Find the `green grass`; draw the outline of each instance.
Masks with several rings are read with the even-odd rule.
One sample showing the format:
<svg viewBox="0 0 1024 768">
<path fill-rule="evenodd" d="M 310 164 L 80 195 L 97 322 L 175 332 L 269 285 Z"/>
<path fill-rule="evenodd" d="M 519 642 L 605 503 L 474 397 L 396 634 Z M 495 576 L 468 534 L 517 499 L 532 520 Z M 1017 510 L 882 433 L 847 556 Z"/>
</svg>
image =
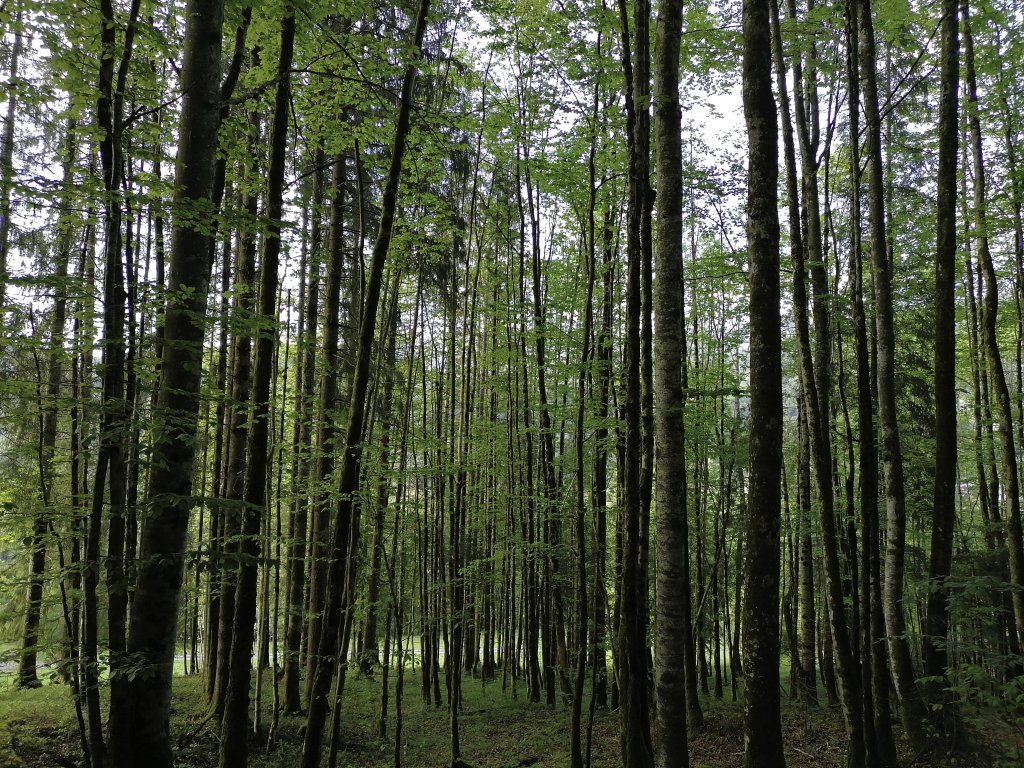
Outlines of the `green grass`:
<svg viewBox="0 0 1024 768">
<path fill-rule="evenodd" d="M 47 685 L 36 689 L 23 691 L 10 688 L 0 692 L 0 768 L 50 767 L 54 765 L 53 754 L 64 756 L 77 755 L 74 747 L 77 743 L 77 732 L 69 691 L 66 686 Z"/>
<path fill-rule="evenodd" d="M 460 717 L 463 759 L 474 768 L 510 768 L 526 765 L 559 768 L 569 765 L 569 709 L 560 703 L 555 709 L 527 702 L 522 685 L 517 696 L 501 691 L 500 681 L 484 684 L 478 679 L 464 679 L 464 706 Z M 80 763 L 77 731 L 69 689 L 63 685 L 49 685 L 33 690 L 0 689 L 0 768 L 50 768 L 62 760 Z M 349 672 L 342 711 L 342 747 L 339 764 L 345 768 L 382 768 L 393 765 L 394 735 L 394 672 L 392 676 L 387 738 L 381 739 L 375 733 L 381 677 L 365 678 Z M 791 768 L 844 768 L 846 740 L 839 709 L 811 708 L 784 703 L 783 724 L 787 763 Z M 409 768 L 443 768 L 451 765 L 449 712 L 421 701 L 419 670 L 406 670 L 403 716 L 402 761 Z M 179 768 L 216 766 L 219 745 L 216 724 L 205 719 L 206 701 L 201 677 L 176 677 L 171 721 Z M 743 763 L 742 702 L 730 702 L 728 690 L 724 701 L 704 697 L 705 726 L 691 735 L 691 765 L 695 768 L 733 768 Z M 281 715 L 276 746 L 267 751 L 266 732 L 271 720 L 272 689 L 268 675 L 264 680 L 263 733 L 249 742 L 252 768 L 295 767 L 301 753 L 303 717 Z M 618 712 L 598 711 L 594 722 L 593 768 L 619 767 Z M 992 763 L 973 758 L 956 764 L 975 768 Z"/>
<path fill-rule="evenodd" d="M 518 696 L 502 692 L 500 680 L 483 684 L 479 679 L 467 678 L 464 682 L 464 704 L 460 718 L 463 759 L 476 768 L 506 768 L 523 765 L 557 768 L 568 765 L 570 711 L 560 703 L 555 709 L 526 701 L 524 685 L 519 687 Z M 54 765 L 53 754 L 76 762 L 79 758 L 74 713 L 67 686 L 50 685 L 26 692 L 12 688 L 0 691 L 0 768 L 34 768 Z M 380 768 L 393 765 L 394 735 L 394 677 L 392 673 L 387 738 L 379 739 L 375 730 L 382 678 L 366 678 L 348 674 L 342 712 L 342 746 L 339 765 L 354 768 Z M 403 718 L 402 764 L 414 768 L 450 766 L 450 719 L 446 708 L 425 704 L 420 695 L 418 669 L 406 672 Z M 201 677 L 176 677 L 171 725 L 179 766 L 215 766 L 219 744 L 214 722 L 205 721 L 205 697 Z M 694 768 L 724 768 L 737 765 L 742 755 L 742 711 L 739 704 L 706 700 L 707 726 L 693 739 Z M 251 765 L 257 768 L 288 767 L 298 764 L 305 718 L 281 715 L 277 744 L 270 752 L 266 748 L 266 730 L 270 725 L 271 684 L 264 678 L 263 735 L 250 741 Z M 595 718 L 592 752 L 594 768 L 609 768 L 620 765 L 618 738 L 619 716 L 617 712 L 598 711 Z M 814 733 L 832 733 L 841 749 L 842 735 L 834 714 L 818 711 L 816 721 L 828 727 L 814 729 Z M 817 766 L 842 765 L 821 752 Z M 803 738 L 801 750 L 816 749 Z"/>
<path fill-rule="evenodd" d="M 553 711 L 544 705 L 528 704 L 523 687 L 518 698 L 501 692 L 499 681 L 483 685 L 479 680 L 467 679 L 464 683 L 460 729 L 463 758 L 473 766 L 564 766 L 569 764 L 569 710 L 561 705 Z M 375 733 L 381 683 L 379 672 L 373 679 L 349 674 L 342 707 L 342 745 L 339 766 L 364 768 L 393 765 L 395 715 L 392 673 L 387 737 L 381 740 Z M 407 670 L 403 704 L 402 765 L 426 768 L 450 765 L 450 720 L 447 708 L 424 704 L 420 695 L 418 671 Z M 294 766 L 301 750 L 301 730 L 305 718 L 281 715 L 279 746 L 266 754 L 264 739 L 252 741 L 253 766 Z M 595 719 L 594 768 L 618 766 L 617 714 L 604 712 Z M 183 764 L 202 766 L 215 764 L 206 756 L 217 747 L 214 729 L 208 725 L 190 746 L 178 753 Z M 201 711 L 203 696 L 198 678 L 177 679 L 175 691 L 184 711 Z M 269 711 L 270 690 L 265 680 L 264 696 Z M 269 712 L 264 717 L 264 727 L 269 726 Z"/>
</svg>

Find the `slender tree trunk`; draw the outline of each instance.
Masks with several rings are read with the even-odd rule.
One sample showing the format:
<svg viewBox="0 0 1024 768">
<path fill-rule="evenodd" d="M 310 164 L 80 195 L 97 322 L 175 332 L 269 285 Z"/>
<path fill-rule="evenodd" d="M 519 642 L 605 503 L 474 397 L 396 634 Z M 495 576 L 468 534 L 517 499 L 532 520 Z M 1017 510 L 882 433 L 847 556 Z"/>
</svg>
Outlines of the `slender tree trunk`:
<svg viewBox="0 0 1024 768">
<path fill-rule="evenodd" d="M 54 502 L 55 469 L 54 460 L 57 441 L 58 415 L 58 400 L 61 391 L 68 290 L 67 281 L 73 235 L 70 204 L 77 150 L 77 127 L 74 120 L 70 120 L 67 127 L 61 206 L 57 227 L 57 245 L 55 270 L 56 292 L 50 325 L 49 348 L 45 386 L 45 401 L 40 404 L 39 476 L 42 513 L 34 519 L 30 544 L 30 558 L 27 596 L 17 676 L 19 687 L 34 688 L 41 685 L 37 672 L 38 647 L 46 562 L 46 540 L 48 521 Z M 72 508 L 76 509 L 79 499 L 72 498 Z M 72 486 L 77 485 L 77 476 L 73 473 Z M 78 450 L 73 440 L 72 453 Z M 77 676 L 77 669 L 71 673 Z"/>
<path fill-rule="evenodd" d="M 606 210 L 603 226 L 602 260 L 603 282 L 601 321 L 595 344 L 596 363 L 593 386 L 597 393 L 597 427 L 595 431 L 595 453 L 592 489 L 595 512 L 595 572 L 593 650 L 594 678 L 593 694 L 597 706 L 605 710 L 608 706 L 607 673 L 607 521 L 608 426 L 610 383 L 612 363 L 613 268 L 611 213 Z"/>
<path fill-rule="evenodd" d="M 627 145 L 629 160 L 629 210 L 627 226 L 627 258 L 628 264 L 625 344 L 626 376 L 624 464 L 620 469 L 623 478 L 622 527 L 622 547 L 618 636 L 619 653 L 617 674 L 621 720 L 621 746 L 623 763 L 634 768 L 645 768 L 653 764 L 648 695 L 648 668 L 646 592 L 641 538 L 643 530 L 642 466 L 641 337 L 643 244 L 642 237 L 644 210 L 649 192 L 649 141 L 647 116 L 649 107 L 648 57 L 649 1 L 635 2 L 633 40 L 635 47 L 635 62 L 631 51 L 626 2 L 619 0 L 623 66 L 626 83 Z"/>
<path fill-rule="evenodd" d="M 816 631 L 814 595 L 810 485 L 810 439 L 806 414 L 807 398 L 805 393 L 800 398 L 799 454 L 797 463 L 798 529 L 797 535 L 799 652 L 799 663 L 796 670 L 799 698 L 809 702 L 817 702 L 817 679 L 815 669 L 815 643 Z M 786 175 L 791 252 L 794 263 L 804 261 L 804 243 L 800 212 L 795 149 L 783 51 L 778 7 L 776 1 L 772 0 L 770 9 L 772 23 L 772 42 L 780 104 Z M 800 372 L 801 390 L 805 392 L 807 372 L 801 364 Z M 802 88 L 802 81 L 794 70 L 794 90 Z M 805 304 L 798 309 L 806 320 Z M 794 275 L 794 294 L 799 290 Z M 803 120 L 802 110 L 798 109 L 798 120 Z M 801 139 L 806 135 L 806 128 L 802 128 Z M 802 347 L 806 339 L 801 336 Z"/>
<path fill-rule="evenodd" d="M 926 676 L 943 677 L 949 664 L 947 644 L 950 625 L 949 590 L 945 583 L 951 572 L 956 514 L 957 439 L 955 302 L 957 189 L 959 45 L 958 35 L 957 0 L 945 0 L 941 7 L 943 14 L 941 23 L 942 47 L 940 68 L 941 88 L 939 114 L 939 154 L 935 283 L 935 349 L 934 354 L 936 438 L 929 579 L 931 583 L 923 625 L 923 671 Z"/>
<path fill-rule="evenodd" d="M 220 761 L 221 768 L 245 768 L 248 759 L 247 733 L 254 627 L 256 616 L 258 566 L 260 555 L 259 537 L 263 520 L 267 513 L 267 481 L 270 468 L 270 407 L 277 335 L 274 323 L 277 316 L 281 230 L 288 125 L 291 105 L 291 65 L 295 31 L 295 16 L 287 5 L 280 26 L 280 48 L 277 66 L 277 87 L 271 132 L 267 193 L 267 228 L 260 271 L 258 314 L 261 327 L 257 340 L 254 361 L 252 404 L 249 419 L 245 488 L 239 551 L 239 569 L 234 604 L 234 617 L 229 664 L 230 671 L 222 722 Z"/>
<path fill-rule="evenodd" d="M 241 201 L 247 217 L 245 227 L 238 235 L 233 311 L 236 321 L 233 336 L 231 374 L 231 399 L 223 497 L 219 579 L 218 623 L 215 681 L 211 711 L 219 716 L 223 714 L 230 674 L 230 652 L 234 639 L 235 600 L 239 570 L 240 539 L 244 510 L 247 455 L 246 446 L 249 439 L 252 372 L 252 335 L 250 328 L 255 298 L 257 237 L 255 230 L 258 211 L 258 193 L 256 189 L 248 189 L 243 193 Z M 246 176 L 252 185 L 256 162 L 253 156 L 258 139 L 258 118 L 252 111 L 249 116 L 249 156 L 246 160 Z"/>
<path fill-rule="evenodd" d="M 320 762 L 330 685 L 335 671 L 338 636 L 341 626 L 345 574 L 348 570 L 349 547 L 353 524 L 354 496 L 359 492 L 360 472 L 360 452 L 373 341 L 384 267 L 392 235 L 402 163 L 409 134 L 417 62 L 425 31 L 430 0 L 421 0 L 414 27 L 413 46 L 415 57 L 408 65 L 403 79 L 393 152 L 386 185 L 362 314 L 355 375 L 353 382 L 349 420 L 343 457 L 339 500 L 330 554 L 332 576 L 328 585 L 324 627 L 318 647 L 319 661 L 310 691 L 309 710 L 301 764 L 302 768 L 316 768 Z"/>
<path fill-rule="evenodd" d="M 861 230 L 860 95 L 859 36 L 856 3 L 847 7 L 847 72 L 849 84 L 850 133 L 852 190 L 851 199 L 851 282 L 853 323 L 857 372 L 857 396 L 860 487 L 860 511 L 862 523 L 862 571 L 869 584 L 862 598 L 868 612 L 864 627 L 868 634 L 864 646 L 869 652 L 863 660 L 870 673 L 870 697 L 866 686 L 863 692 L 864 700 L 871 702 L 879 768 L 889 768 L 896 765 L 896 751 L 891 722 L 889 661 L 883 610 L 878 498 L 878 459 L 874 421 L 874 381 L 864 296 L 864 278 Z"/>
<path fill-rule="evenodd" d="M 115 56 L 117 22 L 113 3 L 101 2 L 101 41 L 104 53 L 99 71 L 96 123 L 103 133 L 99 147 L 104 193 L 104 283 L 102 393 L 99 444 L 100 455 L 93 487 L 90 538 L 99 536 L 105 495 L 108 491 L 108 543 L 106 557 L 106 579 L 108 598 L 108 646 L 110 651 L 111 697 L 119 708 L 126 695 L 125 679 L 118 673 L 124 662 L 128 594 L 124 576 L 124 556 L 126 508 L 126 455 L 130 414 L 125 389 L 125 264 L 122 260 L 122 179 L 124 164 L 122 140 L 124 92 L 139 6 L 138 1 L 133 1 L 120 58 Z M 88 605 L 94 606 L 85 636 L 86 688 L 92 732 L 92 761 L 95 768 L 107 764 L 106 746 L 98 729 L 100 717 L 96 702 L 98 679 L 96 597 L 99 563 L 99 541 L 92 541 L 85 585 Z M 126 755 L 117 753 L 120 745 L 112 744 L 111 758 L 116 766 L 126 762 Z"/>
<path fill-rule="evenodd" d="M 8 266 L 10 235 L 10 222 L 12 210 L 11 200 L 14 175 L 13 163 L 18 105 L 17 91 L 15 86 L 19 73 L 19 64 L 24 44 L 22 33 L 23 10 L 19 9 L 13 21 L 14 39 L 10 54 L 8 89 L 3 135 L 0 141 L 0 331 L 5 325 L 3 309 L 7 299 L 6 292 L 8 281 Z"/>
<path fill-rule="evenodd" d="M 808 200 L 804 221 L 808 224 L 806 241 L 802 237 L 800 219 L 794 202 L 797 196 L 795 161 L 785 86 L 782 80 L 780 91 L 784 100 L 784 136 L 786 148 L 791 237 L 794 266 L 793 284 L 795 315 L 799 340 L 801 375 L 805 423 L 810 445 L 810 459 L 820 504 L 826 592 L 831 633 L 838 663 L 840 691 L 850 744 L 849 760 L 851 765 L 859 765 L 864 759 L 865 745 L 858 661 L 852 649 L 845 606 L 839 554 L 839 523 L 836 519 L 829 426 L 830 412 L 821 405 L 822 397 L 827 401 L 828 374 L 822 376 L 813 359 L 808 317 L 808 260 L 821 259 L 821 236 L 818 228 L 817 175 L 812 171 L 814 160 L 808 130 L 801 117 L 798 122 L 804 171 L 804 192 Z M 828 343 L 819 336 L 827 331 L 828 313 L 820 305 L 822 299 L 815 299 L 815 352 L 819 355 L 818 365 L 828 366 Z M 781 62 L 782 55 L 777 9 L 772 7 L 776 59 Z M 802 84 L 795 67 L 794 88 L 797 93 L 797 112 L 803 113 Z M 810 281 L 818 293 L 824 280 L 819 274 L 819 279 Z M 802 562 L 806 577 L 810 576 L 811 562 Z M 816 687 L 816 680 L 805 678 L 805 687 Z"/>
<path fill-rule="evenodd" d="M 572 768 L 583 768 L 585 764 L 582 737 L 582 710 L 588 651 L 589 623 L 586 552 L 586 509 L 585 440 L 586 390 L 591 359 L 591 340 L 593 332 L 593 304 L 597 265 L 596 228 L 595 210 L 598 190 L 596 186 L 596 162 L 598 119 L 598 87 L 595 85 L 592 103 L 591 139 L 588 156 L 588 202 L 585 232 L 586 290 L 583 307 L 582 347 L 577 392 L 577 403 L 575 433 L 575 467 L 577 475 L 575 488 L 577 556 L 577 608 L 578 642 L 574 644 L 577 654 L 571 713 L 570 751 Z M 596 44 L 597 54 L 600 55 L 602 38 L 599 33 Z"/>
<path fill-rule="evenodd" d="M 895 338 L 892 287 L 893 276 L 886 234 L 884 183 L 885 168 L 882 159 L 882 143 L 877 76 L 875 39 L 870 0 L 860 0 L 858 6 L 859 63 L 863 106 L 867 132 L 868 214 L 871 259 L 873 271 L 877 357 L 876 373 L 880 430 L 880 451 L 885 477 L 887 520 L 887 547 L 884 583 L 884 610 L 893 678 L 900 704 L 903 723 L 914 744 L 920 746 L 924 743 L 923 723 L 925 714 L 916 683 L 909 647 L 903 598 L 904 588 L 906 509 L 902 451 L 897 414 L 895 360 Z"/>
<path fill-rule="evenodd" d="M 342 153 L 334 157 L 332 172 L 334 187 L 331 204 L 329 256 L 325 281 L 324 324 L 321 345 L 322 363 L 318 417 L 320 421 L 316 449 L 317 462 L 310 549 L 309 599 L 306 638 L 306 673 L 305 698 L 308 706 L 313 681 L 319 661 L 318 651 L 323 623 L 328 573 L 330 534 L 330 499 L 327 488 L 334 478 L 337 429 L 335 425 L 340 370 L 339 339 L 339 318 L 344 265 L 344 246 L 346 159 Z"/>
<path fill-rule="evenodd" d="M 967 96 L 974 177 L 973 201 L 978 261 L 984 284 L 981 318 L 981 338 L 995 395 L 996 418 L 999 425 L 999 441 L 1006 507 L 1006 538 L 1011 583 L 1019 587 L 1024 585 L 1024 549 L 1019 492 L 1018 466 L 1014 437 L 1011 399 L 998 346 L 997 327 L 998 285 L 989 245 L 987 214 L 986 179 L 975 70 L 973 38 L 970 23 L 968 2 L 961 3 Z M 1024 644 L 1024 590 L 1017 588 L 1011 593 L 1017 641 Z"/>
<path fill-rule="evenodd" d="M 297 377 L 296 453 L 293 483 L 294 503 L 289 531 L 287 600 L 284 660 L 284 710 L 290 714 L 301 711 L 300 678 L 300 660 L 304 613 L 303 598 L 307 575 L 306 560 L 306 541 L 308 534 L 309 503 L 312 462 L 311 451 L 315 372 L 316 331 L 319 306 L 321 247 L 322 239 L 319 206 L 323 198 L 325 177 L 324 169 L 325 155 L 321 149 L 314 154 L 315 173 L 311 207 L 313 221 L 311 229 L 306 303 L 302 310 L 302 334 L 299 348 L 301 376 Z"/>
</svg>

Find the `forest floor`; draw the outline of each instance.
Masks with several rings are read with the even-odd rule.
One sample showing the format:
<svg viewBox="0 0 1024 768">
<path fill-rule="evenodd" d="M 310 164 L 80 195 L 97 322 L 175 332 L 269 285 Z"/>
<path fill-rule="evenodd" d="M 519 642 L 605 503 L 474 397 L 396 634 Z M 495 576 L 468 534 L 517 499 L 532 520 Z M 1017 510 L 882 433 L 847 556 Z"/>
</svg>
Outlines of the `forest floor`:
<svg viewBox="0 0 1024 768">
<path fill-rule="evenodd" d="M 502 691 L 500 681 L 483 684 L 477 679 L 464 680 L 464 709 L 460 718 L 463 760 L 474 768 L 562 768 L 569 765 L 569 709 L 528 703 L 521 689 L 518 697 Z M 0 681 L 0 768 L 48 768 L 77 766 L 80 757 L 74 711 L 67 686 L 50 684 L 34 690 L 19 691 Z M 389 704 L 388 738 L 381 739 L 375 733 L 381 678 L 348 676 L 343 705 L 342 750 L 338 764 L 344 768 L 383 768 L 394 765 L 394 697 Z M 783 704 L 783 725 L 787 764 L 791 768 L 846 768 L 845 737 L 840 709 Z M 403 711 L 402 764 L 410 768 L 441 768 L 450 764 L 448 711 L 421 702 L 418 675 L 407 673 Z M 211 722 L 204 722 L 205 700 L 200 676 L 175 678 L 172 729 L 179 768 L 216 766 L 219 741 Z M 725 700 L 703 698 L 706 722 L 691 738 L 691 765 L 695 768 L 737 768 L 743 764 L 742 701 L 733 702 L 727 691 Z M 976 748 L 956 757 L 900 755 L 902 766 L 936 766 L 964 768 L 1024 768 L 1024 752 L 1019 739 L 1012 738 L 1012 726 L 977 717 L 972 743 L 989 745 L 989 755 Z M 265 735 L 250 742 L 253 768 L 289 768 L 298 764 L 304 718 L 282 715 L 276 747 L 267 752 Z M 596 768 L 620 766 L 617 712 L 597 711 L 593 726 L 592 765 Z M 270 724 L 271 685 L 264 683 L 264 729 Z"/>
</svg>

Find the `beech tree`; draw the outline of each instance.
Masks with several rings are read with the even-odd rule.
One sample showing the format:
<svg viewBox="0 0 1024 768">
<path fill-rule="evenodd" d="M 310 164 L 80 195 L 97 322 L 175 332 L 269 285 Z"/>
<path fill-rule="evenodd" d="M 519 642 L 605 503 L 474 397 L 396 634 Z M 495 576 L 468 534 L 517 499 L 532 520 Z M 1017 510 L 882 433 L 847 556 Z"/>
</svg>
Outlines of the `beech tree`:
<svg viewBox="0 0 1024 768">
<path fill-rule="evenodd" d="M 110 716 L 110 737 L 113 755 L 125 758 L 124 766 L 144 761 L 155 766 L 173 766 L 173 753 L 168 728 L 177 609 L 181 588 L 184 551 L 192 494 L 192 479 L 198 411 L 205 315 L 211 267 L 208 257 L 209 241 L 197 218 L 210 208 L 219 118 L 221 32 L 224 7 L 215 2 L 189 4 L 182 83 L 183 100 L 176 180 L 178 190 L 174 203 L 186 213 L 178 217 L 172 231 L 160 388 L 154 416 L 160 427 L 153 453 L 147 516 L 141 532 L 135 589 L 128 632 L 127 651 L 146 671 L 128 679 L 124 697 L 115 700 Z"/>
<path fill-rule="evenodd" d="M 656 385 L 656 488 L 657 586 L 655 658 L 655 721 L 656 765 L 661 766 L 688 766 L 686 680 L 692 669 L 685 659 L 694 651 L 689 641 L 692 631 L 687 508 L 684 405 L 682 371 L 686 347 L 682 271 L 682 218 L 683 204 L 681 118 L 678 93 L 679 41 L 682 23 L 682 3 L 664 2 L 659 8 L 653 101 L 657 157 L 657 239 L 656 277 L 654 286 L 655 316 L 654 346 Z"/>
<path fill-rule="evenodd" d="M 771 87 L 771 54 L 768 3 L 757 0 L 745 0 L 743 8 L 743 99 L 748 141 L 747 229 L 750 268 L 751 380 L 750 484 L 746 539 L 758 544 L 747 548 L 744 563 L 743 649 L 745 660 L 745 766 L 785 766 L 782 749 L 779 688 L 779 540 L 782 457 L 782 420 L 779 222 L 777 208 L 778 148 L 775 102 Z"/>
</svg>

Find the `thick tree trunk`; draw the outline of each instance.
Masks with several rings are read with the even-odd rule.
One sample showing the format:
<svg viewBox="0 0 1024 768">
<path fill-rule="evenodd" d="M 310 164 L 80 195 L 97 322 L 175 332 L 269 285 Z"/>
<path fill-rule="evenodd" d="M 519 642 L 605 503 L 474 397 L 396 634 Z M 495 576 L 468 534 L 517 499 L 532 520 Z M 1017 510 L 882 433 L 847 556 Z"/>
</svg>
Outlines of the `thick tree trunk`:
<svg viewBox="0 0 1024 768">
<path fill-rule="evenodd" d="M 689 572 L 683 365 L 686 347 L 684 305 L 682 231 L 682 166 L 681 111 L 679 96 L 679 62 L 683 9 L 682 0 L 663 0 L 659 3 L 653 92 L 655 148 L 657 155 L 657 222 L 656 279 L 653 289 L 655 320 L 653 347 L 655 364 L 655 481 L 657 562 L 654 654 L 654 691 L 656 704 L 654 726 L 655 764 L 660 768 L 685 768 L 689 765 L 687 738 L 687 657 L 693 654 L 692 644 L 685 641 L 692 636 L 691 595 Z"/>
<path fill-rule="evenodd" d="M 128 680 L 126 696 L 110 712 L 110 738 L 116 753 L 129 756 L 129 765 L 146 765 L 152 768 L 170 768 L 174 765 L 169 730 L 170 697 L 178 608 L 191 497 L 206 310 L 210 270 L 208 235 L 200 228 L 189 228 L 188 220 L 175 220 L 171 248 L 171 264 L 160 387 L 154 418 L 158 437 L 174 431 L 179 439 L 162 438 L 154 445 L 149 506 L 139 554 L 139 566 L 128 637 L 128 653 L 144 664 L 145 672 Z M 223 7 L 222 0 L 190 0 L 186 13 L 187 24 L 182 75 L 183 96 L 176 177 L 176 204 L 199 212 L 210 206 L 219 122 L 220 93 L 219 86 Z"/>
<path fill-rule="evenodd" d="M 748 143 L 747 235 L 750 258 L 750 471 L 746 539 L 757 544 L 747 548 L 744 568 L 743 642 L 745 681 L 745 765 L 749 768 L 774 768 L 784 766 L 779 687 L 780 638 L 779 633 L 780 509 L 782 461 L 782 394 L 778 196 L 778 136 L 776 106 L 771 84 L 771 49 L 768 0 L 743 0 L 743 97 Z"/>
</svg>

